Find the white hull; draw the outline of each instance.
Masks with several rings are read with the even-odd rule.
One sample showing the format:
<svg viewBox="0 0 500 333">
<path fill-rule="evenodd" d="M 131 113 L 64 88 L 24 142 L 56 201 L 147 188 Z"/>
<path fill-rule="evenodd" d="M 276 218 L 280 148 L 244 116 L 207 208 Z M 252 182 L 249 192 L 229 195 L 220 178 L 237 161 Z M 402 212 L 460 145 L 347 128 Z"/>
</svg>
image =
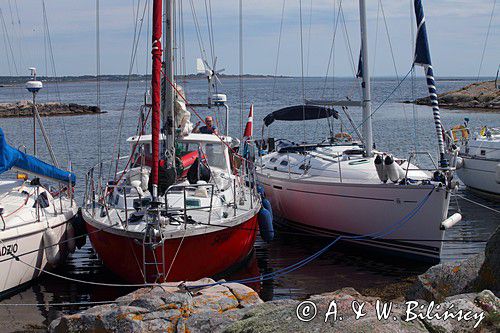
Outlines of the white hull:
<svg viewBox="0 0 500 333">
<path fill-rule="evenodd" d="M 434 190 L 420 210 L 410 219 L 399 228 L 393 228 L 394 224 L 400 221 L 418 205 L 434 187 L 407 187 L 396 185 L 374 186 L 354 184 L 326 184 L 295 181 L 285 181 L 271 178 L 259 177 L 273 208 L 273 213 L 290 221 L 291 225 L 304 231 L 321 235 L 363 235 L 375 233 L 391 233 L 378 239 L 364 240 L 359 240 L 355 242 L 414 256 L 433 261 L 439 261 L 440 256 L 441 242 L 444 236 L 444 231 L 440 229 L 440 224 L 446 217 L 450 197 L 444 189 Z"/>
<path fill-rule="evenodd" d="M 384 183 L 379 180 L 372 159 L 352 156 L 337 163 L 335 156 L 328 159 L 319 155 L 321 149 L 316 149 L 309 157 L 297 154 L 285 154 L 273 153 L 262 159 L 263 168 L 258 169 L 258 180 L 264 187 L 265 193 L 271 203 L 274 215 L 285 219 L 284 223 L 291 227 L 310 233 L 325 236 L 344 235 L 346 240 L 353 236 L 370 235 L 361 239 L 350 239 L 350 241 L 382 249 L 389 252 L 434 262 L 439 261 L 444 232 L 441 228 L 441 223 L 447 218 L 450 195 L 443 184 L 436 182 L 415 181 L 408 185 L 390 182 Z M 426 174 L 411 164 L 412 171 L 408 172 L 409 179 L 425 179 Z M 306 173 L 298 167 L 303 167 L 305 162 L 310 166 Z M 345 149 L 342 147 L 334 147 L 329 149 Z M 285 162 L 292 166 L 289 170 Z"/>
<path fill-rule="evenodd" d="M 58 199 L 51 199 L 51 206 L 41 209 L 40 221 L 36 221 L 36 210 L 33 206 L 33 196 L 30 196 L 25 205 L 21 209 L 4 212 L 5 225 L 0 220 L 0 294 L 3 294 L 38 277 L 43 269 L 51 268 L 45 248 L 49 245 L 44 243 L 43 236 L 48 228 L 52 229 L 55 243 L 64 243 L 53 246 L 58 254 L 58 263 L 64 262 L 68 254 L 67 236 L 67 227 L 71 220 L 77 213 L 76 203 L 71 204 L 71 200 L 64 198 L 61 203 Z M 7 207 L 16 207 L 19 200 L 18 191 L 14 190 L 1 198 L 0 204 Z M 14 260 L 13 255 L 18 256 L 20 260 Z M 33 189 L 25 187 L 26 192 Z M 60 208 L 54 211 L 54 207 Z"/>
<path fill-rule="evenodd" d="M 500 183 L 497 183 L 496 178 L 496 169 L 500 161 L 466 157 L 467 156 L 462 156 L 463 160 L 463 167 L 457 170 L 457 175 L 465 185 L 471 188 L 496 195 L 500 195 Z"/>
<path fill-rule="evenodd" d="M 11 258 L 7 251 L 15 249 L 17 254 L 28 252 L 38 249 L 38 250 L 19 258 L 24 262 L 22 262 L 12 259 L 4 261 L 0 263 L 0 293 L 6 292 L 10 289 L 20 286 L 36 278 L 40 275 L 40 271 L 30 266 L 34 266 L 41 270 L 47 268 L 47 256 L 44 249 L 43 234 L 46 230 L 45 226 L 38 228 L 29 228 L 33 230 L 18 230 L 20 234 L 19 236 L 7 239 L 2 239 L 2 243 L 1 247 L 2 251 L 1 260 Z M 63 221 L 51 227 L 57 238 L 58 242 L 65 241 L 65 237 L 67 221 Z M 65 258 L 68 254 L 63 245 L 59 250 L 62 258 Z"/>
</svg>

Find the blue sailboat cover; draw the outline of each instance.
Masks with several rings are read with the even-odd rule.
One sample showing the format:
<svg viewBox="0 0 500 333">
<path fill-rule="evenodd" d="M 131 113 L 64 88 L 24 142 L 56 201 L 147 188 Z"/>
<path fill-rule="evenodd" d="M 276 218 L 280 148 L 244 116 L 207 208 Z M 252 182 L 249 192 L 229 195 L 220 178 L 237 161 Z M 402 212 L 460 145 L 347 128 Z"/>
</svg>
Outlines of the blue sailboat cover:
<svg viewBox="0 0 500 333">
<path fill-rule="evenodd" d="M 417 25 L 417 32 L 415 52 L 414 64 L 425 67 L 426 66 L 432 66 L 426 27 L 424 9 L 421 0 L 414 0 L 414 8 L 416 17 Z"/>
<path fill-rule="evenodd" d="M 3 130 L 0 127 L 0 175 L 14 167 L 42 176 L 67 183 L 70 181 L 74 184 L 76 182 L 76 178 L 75 174 L 60 169 L 52 165 L 46 163 L 32 156 L 22 152 L 19 150 L 12 147 L 6 142 Z"/>
</svg>

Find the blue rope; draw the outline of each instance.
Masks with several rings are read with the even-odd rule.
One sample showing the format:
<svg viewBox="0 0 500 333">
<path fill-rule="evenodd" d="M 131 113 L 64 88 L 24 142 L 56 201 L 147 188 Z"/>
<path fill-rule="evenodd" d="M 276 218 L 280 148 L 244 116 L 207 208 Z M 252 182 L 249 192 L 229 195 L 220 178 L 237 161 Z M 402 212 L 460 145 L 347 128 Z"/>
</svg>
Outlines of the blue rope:
<svg viewBox="0 0 500 333">
<path fill-rule="evenodd" d="M 430 197 L 434 190 L 434 187 L 417 205 L 417 206 L 400 220 L 380 231 L 368 234 L 353 236 L 343 236 L 341 235 L 321 249 L 312 255 L 296 263 L 271 273 L 263 274 L 259 276 L 236 280 L 199 285 L 190 286 L 187 288 L 201 288 L 228 283 L 246 283 L 266 281 L 292 272 L 303 267 L 323 254 L 335 244 L 342 239 L 351 240 L 358 240 L 375 239 L 383 237 L 393 233 L 401 228 L 405 224 L 414 217 L 427 201 Z"/>
</svg>

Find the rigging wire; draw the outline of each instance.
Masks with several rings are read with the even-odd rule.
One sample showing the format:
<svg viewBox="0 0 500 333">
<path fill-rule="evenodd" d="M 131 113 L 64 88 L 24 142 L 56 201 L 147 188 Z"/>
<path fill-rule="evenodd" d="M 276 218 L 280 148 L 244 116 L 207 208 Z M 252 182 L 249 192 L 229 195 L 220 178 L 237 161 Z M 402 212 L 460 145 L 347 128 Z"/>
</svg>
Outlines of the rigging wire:
<svg viewBox="0 0 500 333">
<path fill-rule="evenodd" d="M 17 42 L 19 59 L 20 63 L 20 67 L 24 66 L 25 65 L 24 56 L 24 51 L 21 44 L 22 40 L 21 35 L 21 31 L 17 29 L 17 25 L 15 22 L 14 16 L 14 12 L 12 8 L 11 0 L 8 0 L 8 4 L 9 12 L 11 20 L 12 32 L 14 38 L 12 39 L 17 40 Z M 16 5 L 16 10 L 17 8 L 17 2 Z"/>
<path fill-rule="evenodd" d="M 8 48 L 6 46 L 7 56 L 9 56 L 9 51 L 10 53 L 11 60 L 14 67 L 16 76 L 20 75 L 19 74 L 18 69 L 14 55 L 13 49 L 12 48 L 12 44 L 10 39 L 8 31 L 2 9 L 0 7 L 0 16 L 2 21 L 2 25 L 3 27 L 6 44 Z"/>
<path fill-rule="evenodd" d="M 205 10 L 206 14 L 207 28 L 208 32 L 211 56 L 212 63 L 213 65 L 212 69 L 215 70 L 214 65 L 215 67 L 215 51 L 214 36 L 213 27 L 212 14 L 211 1 L 209 0 L 204 0 Z"/>
<path fill-rule="evenodd" d="M 284 15 L 285 9 L 286 0 L 282 0 L 281 16 L 279 34 L 278 38 L 277 49 L 274 71 L 272 94 L 272 96 L 271 101 L 275 102 L 275 95 L 277 80 L 277 76 L 279 61 L 281 45 L 282 34 L 283 30 Z"/>
<path fill-rule="evenodd" d="M 140 20 L 136 19 L 134 27 L 134 33 L 130 58 L 129 69 L 128 73 L 124 99 L 122 105 L 117 134 L 115 140 L 114 146 L 113 148 L 112 159 L 115 159 L 115 153 L 116 155 L 116 164 L 115 168 L 119 167 L 118 166 L 118 161 L 120 158 L 121 147 L 120 140 L 121 140 L 124 121 L 124 116 L 127 102 L 128 98 L 128 94 L 130 87 L 132 73 L 137 54 L 137 51 L 140 39 L 139 37 L 141 33 L 143 25 L 144 20 L 144 16 L 147 8 L 147 3 L 145 0 L 142 12 L 142 16 Z M 140 0 L 139 0 L 137 4 L 137 8 L 136 13 L 139 14 L 140 6 Z M 109 177 L 111 177 L 112 167 L 112 163 L 110 163 L 109 172 Z"/>
<path fill-rule="evenodd" d="M 342 7 L 340 11 L 341 13 L 342 23 L 344 30 L 345 40 L 350 57 L 349 56 L 350 63 L 352 67 L 354 77 L 355 75 L 356 77 L 356 67 L 353 54 L 351 45 L 348 31 L 346 22 L 343 8 Z"/>
<path fill-rule="evenodd" d="M 412 112 L 414 135 L 414 151 L 416 152 L 419 145 L 419 133 L 417 129 L 417 125 L 418 117 L 416 110 L 416 106 L 414 102 L 415 100 L 415 87 L 416 75 L 415 68 L 416 67 L 412 66 L 411 71 L 411 92 L 412 108 Z M 411 42 L 412 56 L 414 56 L 415 52 L 416 43 L 415 30 L 414 24 L 410 23 Z M 415 22 L 414 17 L 413 0 L 410 0 L 410 22 Z M 417 153 L 416 158 L 417 163 L 419 155 Z M 412 63 L 414 59 L 412 57 L 411 61 Z"/>
<path fill-rule="evenodd" d="M 101 71 L 100 48 L 100 5 L 99 0 L 96 0 L 96 36 L 96 105 L 100 111 L 101 105 L 101 77 L 100 79 Z M 101 117 L 99 111 L 96 116 L 96 124 L 98 144 L 97 146 L 98 154 L 98 164 L 101 165 L 102 159 L 102 138 Z"/>
<path fill-rule="evenodd" d="M 61 98 L 59 83 L 59 78 L 56 70 L 55 59 L 51 39 L 50 31 L 46 9 L 45 0 L 42 0 L 43 23 L 45 27 L 46 38 L 48 47 L 48 51 L 50 62 L 52 69 L 52 74 L 54 78 L 56 90 L 56 95 L 59 102 L 61 103 L 62 99 Z M 60 120 L 63 128 L 63 132 L 66 152 L 69 166 L 71 170 L 71 153 L 69 145 L 69 140 L 66 127 L 66 122 L 64 117 L 58 117 Z"/>
<path fill-rule="evenodd" d="M 196 8 L 193 2 L 193 0 L 189 0 L 195 29 L 198 44 L 202 59 L 206 61 L 207 61 L 207 57 L 206 50 L 204 45 L 201 31 L 199 23 L 196 12 Z"/>
<path fill-rule="evenodd" d="M 375 77 L 376 62 L 377 50 L 378 42 L 379 24 L 380 10 L 381 0 L 377 1 L 377 7 L 376 24 L 374 42 L 373 55 L 372 78 Z"/>
<path fill-rule="evenodd" d="M 180 26 L 180 30 L 181 56 L 181 69 L 183 85 L 185 86 L 186 84 L 186 79 L 187 71 L 186 60 L 185 39 L 184 18 L 184 0 L 179 0 L 180 2 L 180 23 L 179 21 Z"/>
<path fill-rule="evenodd" d="M 310 51 L 312 23 L 313 1 L 313 0 L 310 1 L 309 21 L 308 33 L 307 42 L 307 48 L 306 67 L 306 76 L 309 76 L 310 53 Z"/>
<path fill-rule="evenodd" d="M 340 12 L 342 8 L 342 0 L 340 0 L 339 2 L 339 6 L 336 17 L 335 14 L 336 10 L 335 9 L 335 1 L 334 4 L 334 28 L 332 36 L 332 40 L 330 50 L 327 66 L 323 89 L 322 94 L 322 98 L 324 98 L 327 87 L 328 77 L 330 70 L 330 65 L 332 68 L 332 72 L 333 72 L 332 76 L 333 82 L 332 81 L 333 87 L 333 94 L 334 92 L 334 82 L 335 84 L 334 77 L 334 73 L 335 55 L 334 51 L 337 32 L 340 14 Z"/>
<path fill-rule="evenodd" d="M 300 34 L 300 48 L 301 70 L 301 81 L 302 103 L 300 103 L 304 106 L 302 107 L 303 113 L 303 141 L 305 144 L 306 140 L 306 136 L 305 115 L 305 105 L 304 105 L 306 97 L 305 96 L 304 72 L 304 60 L 303 39 L 303 32 L 302 11 L 302 0 L 299 0 L 299 12 Z"/>
<path fill-rule="evenodd" d="M 243 4 L 242 0 L 239 0 L 239 90 L 240 106 L 239 125 L 240 137 L 243 137 L 243 123 L 244 101 L 243 81 L 244 69 L 243 65 L 244 60 L 243 51 Z"/>
<path fill-rule="evenodd" d="M 400 87 L 401 85 L 407 78 L 413 70 L 414 66 L 411 67 L 411 68 L 406 74 L 398 83 L 396 86 L 386 97 L 377 107 L 376 109 L 372 111 L 370 115 L 359 124 L 355 129 L 359 129 L 362 125 L 378 111 L 389 99 Z M 352 131 L 350 134 L 353 135 Z"/>
<path fill-rule="evenodd" d="M 400 78 L 399 75 L 395 58 L 394 51 L 391 39 L 388 25 L 382 0 L 379 0 L 379 5 L 381 12 L 385 29 L 388 44 L 391 56 L 392 63 L 395 75 L 398 82 Z M 405 117 L 406 126 L 409 127 L 409 122 L 407 114 L 407 109 L 405 103 L 402 103 L 403 113 Z M 399 96 L 402 100 L 403 98 L 403 91 L 399 89 Z M 415 125 L 415 129 L 416 131 L 416 127 Z M 411 19 L 410 22 L 412 22 Z M 375 60 L 374 63 L 375 65 Z M 415 150 L 416 152 L 416 147 Z"/>
<path fill-rule="evenodd" d="M 145 92 L 147 92 L 150 84 L 150 80 L 147 79 L 149 70 L 149 64 L 150 54 L 147 52 L 145 52 L 145 74 L 146 80 L 144 80 L 145 82 Z M 147 0 L 147 12 L 148 14 L 146 15 L 147 19 L 146 24 L 146 36 L 150 36 L 151 18 L 152 15 L 150 15 L 151 9 L 151 1 Z M 146 38 L 146 50 L 150 50 L 150 38 Z"/>
<path fill-rule="evenodd" d="M 477 77 L 476 81 L 479 81 L 484 59 L 485 53 L 487 46 L 488 41 L 490 33 L 492 22 L 494 15 L 497 0 L 494 0 L 493 5 L 490 16 L 487 32 L 482 52 L 480 64 L 478 71 Z"/>
<path fill-rule="evenodd" d="M 3 38 L 5 51 L 7 62 L 9 74 L 9 76 L 13 77 L 12 65 L 9 53 L 9 41 L 7 37 L 7 32 L 5 28 L 5 22 L 2 10 L 0 7 L 0 18 L 2 22 Z M 17 93 L 15 88 L 12 88 L 12 92 L 15 99 L 17 99 Z M 22 129 L 25 126 L 21 126 Z"/>
</svg>

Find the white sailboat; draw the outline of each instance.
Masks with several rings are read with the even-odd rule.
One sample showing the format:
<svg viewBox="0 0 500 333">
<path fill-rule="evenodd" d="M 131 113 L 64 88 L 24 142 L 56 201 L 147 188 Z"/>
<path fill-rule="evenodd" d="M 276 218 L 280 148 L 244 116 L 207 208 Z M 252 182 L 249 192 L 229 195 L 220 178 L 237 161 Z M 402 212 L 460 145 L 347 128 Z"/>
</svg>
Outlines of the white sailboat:
<svg viewBox="0 0 500 333">
<path fill-rule="evenodd" d="M 36 158 L 36 135 L 34 131 L 34 156 L 29 155 L 7 144 L 4 134 L 0 127 L 0 173 L 6 176 L 0 182 L 0 294 L 7 292 L 38 277 L 42 270 L 57 266 L 63 261 L 69 253 L 75 250 L 75 229 L 72 222 L 77 220 L 78 207 L 73 199 L 73 189 L 76 179 L 75 174 L 60 169 L 56 166 L 44 162 Z M 36 124 L 40 126 L 54 163 L 56 162 L 36 107 L 35 98 L 36 94 L 42 87 L 42 83 L 36 80 L 36 70 L 32 67 L 33 79 L 27 83 L 26 88 L 33 93 L 33 125 L 36 132 Z M 50 181 L 57 185 L 51 188 L 43 183 Z"/>
<path fill-rule="evenodd" d="M 316 144 L 297 144 L 281 141 L 273 152 L 263 156 L 257 172 L 258 178 L 271 202 L 274 212 L 285 226 L 321 236 L 343 235 L 343 239 L 394 253 L 433 262 L 439 261 L 445 229 L 460 221 L 461 217 L 458 213 L 448 218 L 450 196 L 456 184 L 453 180 L 454 169 L 446 159 L 443 134 L 427 39 L 424 15 L 421 0 L 414 0 L 418 31 L 414 65 L 424 66 L 429 92 L 432 102 L 439 152 L 439 164 L 432 169 L 422 169 L 412 163 L 420 152 L 414 152 L 407 158 L 398 158 L 388 153 L 373 149 L 371 95 L 365 0 L 360 0 L 361 44 L 360 72 L 363 101 L 311 101 L 305 104 L 276 111 L 267 116 L 264 122 L 267 127 L 275 120 L 293 121 L 337 117 L 338 113 L 331 108 L 335 106 L 360 106 L 363 110 L 362 142 L 353 142 L 348 134 L 340 133 L 326 141 Z"/>
<path fill-rule="evenodd" d="M 451 153 L 458 151 L 457 163 L 457 175 L 467 187 L 479 194 L 498 200 L 500 199 L 500 128 L 491 127 L 485 126 L 471 135 L 471 132 L 468 127 L 468 120 L 465 125 L 460 125 L 456 126 L 447 132 L 448 146 Z"/>
</svg>

